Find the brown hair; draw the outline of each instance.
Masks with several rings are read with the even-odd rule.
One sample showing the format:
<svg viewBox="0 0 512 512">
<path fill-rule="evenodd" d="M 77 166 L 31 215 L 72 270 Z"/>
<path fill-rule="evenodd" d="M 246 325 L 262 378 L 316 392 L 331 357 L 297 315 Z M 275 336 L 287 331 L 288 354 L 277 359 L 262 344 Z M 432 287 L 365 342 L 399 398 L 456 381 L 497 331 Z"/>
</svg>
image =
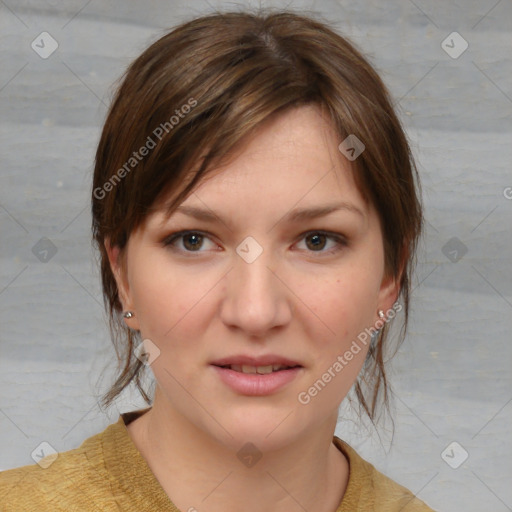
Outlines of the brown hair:
<svg viewBox="0 0 512 512">
<path fill-rule="evenodd" d="M 375 206 L 382 225 L 387 276 L 399 277 L 404 316 L 399 343 L 404 339 L 408 318 L 410 285 L 413 258 L 422 226 L 422 213 L 418 190 L 417 173 L 406 137 L 393 108 L 388 92 L 377 73 L 357 49 L 324 22 L 288 11 L 250 13 L 246 11 L 210 14 L 182 24 L 159 39 L 142 53 L 127 69 L 110 108 L 97 149 L 92 192 L 93 236 L 100 252 L 104 301 L 109 314 L 111 332 L 119 363 L 117 380 L 101 400 L 106 407 L 133 381 L 149 405 L 151 400 L 140 381 L 144 364 L 133 354 L 141 333 L 130 330 L 122 321 L 120 300 L 104 244 L 106 238 L 122 252 L 132 231 L 138 227 L 163 195 L 172 193 L 174 198 L 169 213 L 186 198 L 207 174 L 252 130 L 271 116 L 300 105 L 317 104 L 327 113 L 342 142 L 351 133 L 365 143 L 365 150 L 353 163 L 357 185 L 363 196 Z M 378 403 L 389 403 L 384 357 L 388 325 L 379 331 L 376 343 L 371 344 L 362 374 L 354 386 L 357 399 L 373 422 Z"/>
</svg>

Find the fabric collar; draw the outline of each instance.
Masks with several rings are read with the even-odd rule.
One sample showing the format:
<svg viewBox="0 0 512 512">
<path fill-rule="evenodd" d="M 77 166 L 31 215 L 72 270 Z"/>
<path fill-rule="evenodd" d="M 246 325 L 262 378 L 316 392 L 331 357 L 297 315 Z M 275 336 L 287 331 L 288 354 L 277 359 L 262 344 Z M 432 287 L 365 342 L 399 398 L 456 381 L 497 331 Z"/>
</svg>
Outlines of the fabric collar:
<svg viewBox="0 0 512 512">
<path fill-rule="evenodd" d="M 151 496 L 151 504 L 161 510 L 168 510 L 172 512 L 180 512 L 167 495 L 132 440 L 126 426 L 152 408 L 151 407 L 120 414 L 118 421 L 107 428 L 109 431 L 108 442 L 102 442 L 101 448 L 104 453 L 105 469 L 116 479 L 118 483 L 136 504 L 140 503 L 144 507 L 148 507 L 148 496 Z M 333 443 L 345 456 L 349 464 L 349 479 L 343 499 L 335 512 L 353 512 L 356 507 L 361 507 L 361 501 L 364 497 L 363 489 L 368 488 L 368 484 L 371 484 L 370 464 L 365 461 L 345 442 L 336 436 L 333 436 Z M 119 458 L 120 453 L 125 457 Z M 142 494 L 139 489 L 145 490 Z"/>
</svg>

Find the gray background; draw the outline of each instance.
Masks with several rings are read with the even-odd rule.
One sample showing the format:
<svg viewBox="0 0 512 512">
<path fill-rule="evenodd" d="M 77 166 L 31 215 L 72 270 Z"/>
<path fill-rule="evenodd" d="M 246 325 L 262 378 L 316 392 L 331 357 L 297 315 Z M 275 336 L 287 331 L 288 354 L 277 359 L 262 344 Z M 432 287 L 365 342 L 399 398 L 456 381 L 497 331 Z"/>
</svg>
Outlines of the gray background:
<svg viewBox="0 0 512 512">
<path fill-rule="evenodd" d="M 420 168 L 428 226 L 420 249 L 409 335 L 392 364 L 396 432 L 392 444 L 388 423 L 375 432 L 346 411 L 336 431 L 379 469 L 407 487 L 438 511 L 512 510 L 511 378 L 512 256 L 512 186 L 512 84 L 512 3 L 508 0 L 429 2 L 423 0 L 383 2 L 368 0 L 357 2 L 327 0 L 314 2 L 286 2 L 291 8 L 319 11 L 366 52 L 390 88 L 408 132 Z M 104 317 L 97 269 L 90 241 L 89 193 L 94 152 L 114 83 L 130 61 L 171 26 L 216 8 L 228 9 L 257 3 L 186 1 L 28 1 L 0 0 L 1 49 L 0 54 L 1 164 L 0 187 L 0 470 L 35 463 L 30 454 L 44 440 L 60 451 L 70 450 L 117 419 L 118 413 L 145 405 L 133 392 L 127 392 L 110 411 L 100 411 L 96 398 L 107 389 L 115 365 Z M 52 55 L 44 60 L 30 46 L 46 30 L 60 45 Z M 469 43 L 467 50 L 455 59 L 443 49 L 442 42 L 455 30 Z M 452 54 L 463 47 L 453 36 L 444 43 Z M 456 470 L 449 466 L 461 460 L 464 449 L 470 456 Z M 440 453 L 454 440 L 458 445 L 443 458 Z M 283 7 L 284 1 L 260 4 Z M 54 244 L 44 246 L 43 236 Z"/>
</svg>

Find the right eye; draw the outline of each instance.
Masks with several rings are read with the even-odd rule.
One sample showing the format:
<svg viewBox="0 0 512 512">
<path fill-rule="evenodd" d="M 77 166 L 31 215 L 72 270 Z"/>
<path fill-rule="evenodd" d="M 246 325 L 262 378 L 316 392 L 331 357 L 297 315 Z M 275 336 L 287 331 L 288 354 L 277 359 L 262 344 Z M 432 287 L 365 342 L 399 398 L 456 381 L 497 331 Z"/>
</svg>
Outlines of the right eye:
<svg viewBox="0 0 512 512">
<path fill-rule="evenodd" d="M 175 251 L 187 253 L 198 252 L 206 252 L 200 250 L 205 240 L 210 240 L 206 233 L 198 231 L 189 231 L 181 231 L 173 233 L 166 237 L 163 243 L 164 247 L 168 247 Z"/>
</svg>

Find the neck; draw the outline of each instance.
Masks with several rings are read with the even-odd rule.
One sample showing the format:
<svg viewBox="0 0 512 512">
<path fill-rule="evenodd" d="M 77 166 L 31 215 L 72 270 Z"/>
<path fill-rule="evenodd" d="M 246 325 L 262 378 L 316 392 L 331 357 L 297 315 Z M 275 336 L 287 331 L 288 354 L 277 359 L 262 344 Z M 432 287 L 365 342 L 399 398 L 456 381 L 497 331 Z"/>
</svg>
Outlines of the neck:
<svg viewBox="0 0 512 512">
<path fill-rule="evenodd" d="M 205 510 L 209 512 L 224 512 L 239 510 L 254 512 L 263 510 L 275 512 L 302 512 L 307 509 L 322 512 L 334 512 L 340 503 L 348 483 L 349 467 L 345 458 L 332 442 L 336 420 L 335 415 L 314 431 L 297 439 L 285 447 L 263 453 L 261 457 L 255 464 L 250 452 L 245 464 L 238 456 L 236 451 L 219 442 L 176 413 L 157 391 L 152 409 L 128 425 L 128 430 L 135 444 L 165 492 L 179 509 L 184 511 Z"/>
</svg>

